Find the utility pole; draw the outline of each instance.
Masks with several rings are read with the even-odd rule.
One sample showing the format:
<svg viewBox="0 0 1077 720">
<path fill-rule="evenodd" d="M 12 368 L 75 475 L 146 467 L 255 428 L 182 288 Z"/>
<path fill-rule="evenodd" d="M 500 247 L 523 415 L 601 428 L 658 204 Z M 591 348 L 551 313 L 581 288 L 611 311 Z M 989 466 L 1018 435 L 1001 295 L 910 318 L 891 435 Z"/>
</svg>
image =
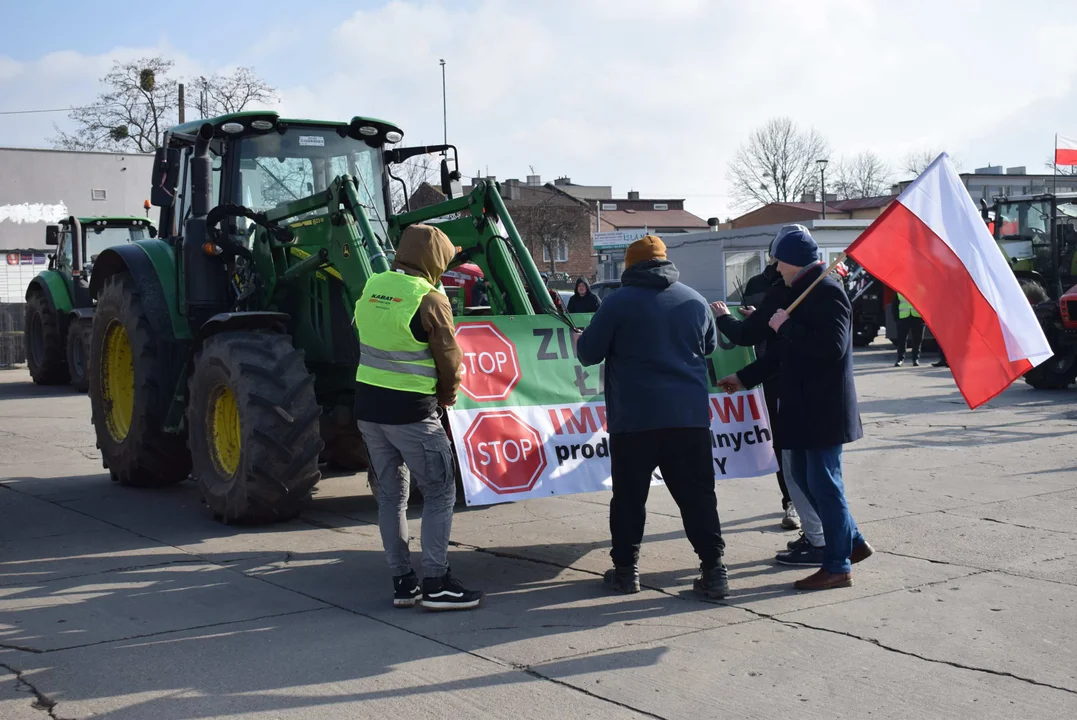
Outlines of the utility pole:
<svg viewBox="0 0 1077 720">
<path fill-rule="evenodd" d="M 445 67 L 446 63 L 443 58 L 439 60 L 442 72 L 443 90 L 443 118 L 444 144 L 447 144 L 447 115 L 446 92 L 446 82 Z"/>
<path fill-rule="evenodd" d="M 178 120 L 179 124 L 185 124 L 185 88 L 183 83 L 178 84 Z"/>
<path fill-rule="evenodd" d="M 825 170 L 828 160 L 824 158 L 816 161 L 818 166 L 820 167 L 821 179 L 821 189 L 822 211 L 822 219 L 826 220 L 826 203 L 825 180 Z"/>
<path fill-rule="evenodd" d="M 205 119 L 207 110 L 206 105 L 206 88 L 207 82 L 205 76 L 200 76 L 200 96 L 199 101 L 200 119 Z"/>
</svg>

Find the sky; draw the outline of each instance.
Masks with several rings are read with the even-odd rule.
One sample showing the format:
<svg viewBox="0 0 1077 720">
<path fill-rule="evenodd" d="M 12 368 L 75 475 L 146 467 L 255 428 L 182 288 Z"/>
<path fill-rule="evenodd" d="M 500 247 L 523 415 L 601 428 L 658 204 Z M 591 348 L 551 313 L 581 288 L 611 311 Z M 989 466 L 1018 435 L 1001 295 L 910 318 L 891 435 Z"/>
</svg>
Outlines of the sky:
<svg viewBox="0 0 1077 720">
<path fill-rule="evenodd" d="M 783 114 L 827 137 L 835 159 L 870 149 L 891 165 L 901 180 L 900 161 L 913 150 L 947 150 L 966 171 L 989 164 L 1024 166 L 1038 173 L 1051 156 L 1055 132 L 1077 137 L 1077 18 L 1067 0 L 902 0 L 738 0 L 425 0 L 226 3 L 190 0 L 181 6 L 165 3 L 39 1 L 9 5 L 0 32 L 0 112 L 73 107 L 91 103 L 101 90 L 98 81 L 115 61 L 157 55 L 173 59 L 179 76 L 195 76 L 246 65 L 279 90 L 281 115 L 343 120 L 359 114 L 391 120 L 405 129 L 405 145 L 442 141 L 441 58 L 446 61 L 448 139 L 459 147 L 462 173 L 522 178 L 534 171 L 546 181 L 564 175 L 581 184 L 612 185 L 616 197 L 636 189 L 644 198 L 686 198 L 686 208 L 704 218 L 736 216 L 726 179 L 727 164 L 753 129 Z M 68 129 L 65 112 L 0 116 L 0 146 L 47 147 L 55 125 Z"/>
</svg>

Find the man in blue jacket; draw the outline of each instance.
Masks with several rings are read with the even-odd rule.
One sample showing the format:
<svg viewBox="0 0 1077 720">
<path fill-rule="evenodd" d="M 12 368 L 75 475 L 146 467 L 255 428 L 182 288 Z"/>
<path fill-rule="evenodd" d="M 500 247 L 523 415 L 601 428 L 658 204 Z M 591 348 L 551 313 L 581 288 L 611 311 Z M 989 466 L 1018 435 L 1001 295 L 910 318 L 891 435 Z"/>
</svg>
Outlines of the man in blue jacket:
<svg viewBox="0 0 1077 720">
<path fill-rule="evenodd" d="M 613 568 L 604 575 L 607 586 L 628 594 L 640 591 L 638 560 L 645 525 L 647 496 L 653 472 L 657 467 L 681 512 L 685 532 L 701 562 L 701 576 L 694 581 L 694 590 L 710 598 L 724 598 L 728 593 L 727 571 L 722 561 L 724 549 L 717 506 L 709 408 L 709 390 L 706 357 L 717 348 L 716 324 L 705 300 L 697 292 L 678 282 L 679 272 L 666 257 L 664 242 L 654 236 L 645 236 L 626 249 L 622 287 L 606 299 L 578 339 L 577 357 L 585 367 L 605 362 L 605 394 L 613 486 L 610 516 Z"/>
<path fill-rule="evenodd" d="M 783 448 L 785 473 L 801 488 L 822 521 L 825 545 L 821 570 L 794 584 L 798 590 L 819 590 L 852 586 L 851 564 L 862 561 L 874 553 L 854 522 L 845 497 L 842 475 L 842 446 L 863 437 L 854 384 L 851 336 L 851 304 L 842 286 L 832 276 L 823 278 L 792 314 L 781 308 L 775 312 L 769 322 L 777 337 L 765 356 L 718 383 L 729 393 L 757 386 L 769 378 L 777 377 L 779 403 L 777 417 L 772 419 L 775 446 Z M 825 271 L 816 243 L 806 231 L 794 231 L 783 236 L 774 248 L 778 269 L 790 291 L 783 308 L 800 295 Z"/>
</svg>

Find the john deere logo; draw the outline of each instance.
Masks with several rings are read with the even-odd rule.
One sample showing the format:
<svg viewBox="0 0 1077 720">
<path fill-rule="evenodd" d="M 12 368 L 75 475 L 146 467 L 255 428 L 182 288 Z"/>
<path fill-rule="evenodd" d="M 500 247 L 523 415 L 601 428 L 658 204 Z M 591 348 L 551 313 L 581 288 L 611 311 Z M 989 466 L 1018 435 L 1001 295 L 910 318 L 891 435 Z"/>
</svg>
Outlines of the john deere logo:
<svg viewBox="0 0 1077 720">
<path fill-rule="evenodd" d="M 345 243 L 342 248 L 342 254 L 345 259 L 350 258 L 350 248 L 349 244 Z"/>
</svg>

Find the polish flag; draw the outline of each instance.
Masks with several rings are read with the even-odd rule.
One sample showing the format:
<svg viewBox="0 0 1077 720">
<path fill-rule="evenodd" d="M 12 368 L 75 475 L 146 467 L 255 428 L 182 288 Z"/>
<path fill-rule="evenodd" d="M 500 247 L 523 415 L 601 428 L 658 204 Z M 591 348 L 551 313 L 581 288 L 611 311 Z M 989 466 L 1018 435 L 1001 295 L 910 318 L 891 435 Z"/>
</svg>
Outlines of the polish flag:
<svg viewBox="0 0 1077 720">
<path fill-rule="evenodd" d="M 845 252 L 876 278 L 905 297 L 921 314 L 944 352 L 960 390 L 970 408 L 975 408 L 1002 392 L 1018 377 L 1052 356 L 1052 351 L 1015 276 L 981 218 L 947 153 L 941 154 Z"/>
<path fill-rule="evenodd" d="M 1069 166 L 1077 165 L 1077 141 L 1061 135 L 1056 135 L 1055 164 Z"/>
</svg>

